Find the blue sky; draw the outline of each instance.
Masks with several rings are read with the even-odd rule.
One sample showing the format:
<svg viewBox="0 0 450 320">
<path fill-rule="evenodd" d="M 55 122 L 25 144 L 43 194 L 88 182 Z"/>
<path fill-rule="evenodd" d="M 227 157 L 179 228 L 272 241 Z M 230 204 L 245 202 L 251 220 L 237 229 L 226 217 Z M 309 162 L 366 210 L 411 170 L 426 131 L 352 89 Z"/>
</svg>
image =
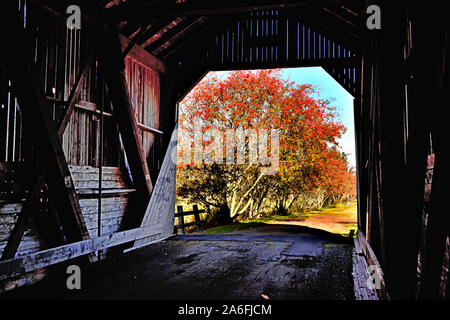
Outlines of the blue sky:
<svg viewBox="0 0 450 320">
<path fill-rule="evenodd" d="M 321 99 L 333 99 L 332 105 L 336 107 L 342 122 L 347 129 L 347 130 L 343 137 L 338 141 L 341 147 L 341 151 L 345 152 L 348 156 L 349 165 L 356 167 L 355 148 L 354 126 L 353 103 L 353 97 L 321 67 L 304 67 L 302 68 L 289 68 L 281 69 L 283 77 L 298 84 L 310 84 L 317 88 Z M 214 73 L 220 77 L 226 77 L 229 71 L 222 71 Z"/>
<path fill-rule="evenodd" d="M 327 99 L 334 98 L 332 105 L 336 106 L 342 122 L 348 130 L 339 141 L 342 151 L 348 154 L 349 165 L 356 166 L 355 153 L 354 119 L 353 110 L 353 97 L 321 67 L 309 67 L 307 68 L 294 68 L 282 69 L 282 73 L 283 77 L 298 84 L 311 84 L 319 89 L 319 94 L 322 99 Z"/>
</svg>

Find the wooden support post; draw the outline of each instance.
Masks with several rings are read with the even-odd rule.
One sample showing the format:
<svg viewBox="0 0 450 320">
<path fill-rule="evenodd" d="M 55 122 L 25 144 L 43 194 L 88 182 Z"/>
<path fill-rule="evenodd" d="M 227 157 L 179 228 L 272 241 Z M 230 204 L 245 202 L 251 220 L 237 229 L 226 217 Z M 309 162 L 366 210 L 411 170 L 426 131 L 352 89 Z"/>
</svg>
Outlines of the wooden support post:
<svg viewBox="0 0 450 320">
<path fill-rule="evenodd" d="M 95 48 L 91 48 L 91 49 L 85 62 L 83 67 L 77 76 L 74 86 L 71 91 L 67 103 L 66 112 L 58 127 L 58 136 L 61 140 L 66 128 L 74 109 L 76 101 L 80 93 L 81 93 L 83 81 L 86 77 L 86 76 L 90 69 L 95 59 Z"/>
<path fill-rule="evenodd" d="M 132 104 L 129 97 L 124 71 L 124 66 L 120 42 L 118 36 L 104 35 L 101 49 L 100 59 L 102 68 L 110 97 L 126 154 L 133 181 L 135 188 L 139 190 L 139 199 L 144 207 L 148 202 L 153 188 L 146 159 L 144 153 Z M 144 214 L 144 208 L 138 208 L 138 212 L 128 218 L 129 226 L 134 227 L 139 224 Z"/>
<path fill-rule="evenodd" d="M 178 230 L 180 235 L 184 235 L 185 234 L 184 229 L 184 222 L 183 207 L 181 206 L 177 206 L 177 210 L 178 226 Z"/>
<path fill-rule="evenodd" d="M 427 225 L 422 270 L 422 279 L 420 285 L 418 297 L 424 299 L 438 299 L 440 286 L 442 267 L 444 257 L 446 234 L 445 226 L 448 221 L 444 214 L 450 210 L 448 202 L 448 195 L 450 191 L 450 186 L 448 180 L 450 173 L 447 167 L 449 158 L 446 154 L 446 145 L 448 140 L 433 136 L 433 146 L 435 150 L 435 157 L 431 197 L 431 206 Z M 441 146 L 435 148 L 436 143 Z"/>
<path fill-rule="evenodd" d="M 201 227 L 200 212 L 197 205 L 195 205 L 194 204 L 193 209 L 196 225 L 196 231 L 199 232 L 200 232 L 202 228 Z"/>
<path fill-rule="evenodd" d="M 361 119 L 361 111 L 362 105 L 360 97 L 356 97 L 353 104 L 354 110 L 354 120 L 355 134 L 356 156 L 356 162 L 357 182 L 356 180 L 357 188 L 357 204 L 358 224 L 358 228 L 363 232 L 365 229 L 365 222 L 361 200 L 362 191 L 361 184 L 362 167 L 361 164 L 362 160 L 361 155 L 361 125 L 360 127 Z"/>
<path fill-rule="evenodd" d="M 405 210 L 405 205 L 411 201 L 408 191 L 408 159 L 404 150 L 408 148 L 408 142 L 405 138 L 405 131 L 404 108 L 405 104 L 404 91 L 405 80 L 402 76 L 401 66 L 405 29 L 405 7 L 399 7 L 386 1 L 384 9 L 383 26 L 375 46 L 376 59 L 375 70 L 380 73 L 375 75 L 376 83 L 380 90 L 375 97 L 380 110 L 377 112 L 379 139 L 373 148 L 379 148 L 381 164 L 380 172 L 381 184 L 380 192 L 382 197 L 380 206 L 381 216 L 381 231 L 384 235 L 383 254 L 383 268 L 385 273 L 386 287 L 392 299 L 409 299 L 414 296 L 417 267 L 418 239 L 418 227 L 420 220 L 420 212 Z M 398 237 L 401 230 L 402 236 Z"/>
<path fill-rule="evenodd" d="M 100 165 L 100 144 L 100 120 L 98 119 L 94 119 L 92 122 L 92 129 L 93 135 L 95 138 L 95 146 L 94 159 L 94 163 L 95 167 L 99 167 Z"/>
<path fill-rule="evenodd" d="M 167 68 L 166 64 L 149 53 L 144 49 L 140 46 L 136 44 L 133 45 L 131 41 L 130 41 L 123 35 L 119 34 L 120 44 L 121 42 L 121 48 L 123 51 L 122 57 L 125 58 L 125 52 L 130 57 L 156 72 L 161 75 L 167 74 Z"/>
<path fill-rule="evenodd" d="M 0 281 L 12 277 L 16 276 L 42 268 L 73 259 L 102 250 L 130 242 L 142 238 L 158 234 L 158 226 L 148 226 L 150 227 L 139 228 L 118 232 L 103 236 L 68 244 L 23 256 L 10 259 L 4 261 L 0 261 Z"/>
<path fill-rule="evenodd" d="M 124 59 L 132 49 L 141 39 L 147 32 L 149 28 L 154 22 L 154 21 L 148 23 L 147 24 L 142 26 L 137 34 L 131 40 L 125 49 L 124 48 L 122 55 Z"/>
<path fill-rule="evenodd" d="M 17 10 L 14 5 L 10 5 L 7 10 L 1 12 L 13 18 L 4 20 L 16 22 L 2 29 L 3 38 L 9 45 L 9 49 L 2 51 L 2 59 L 15 88 L 19 103 L 22 109 L 23 117 L 28 119 L 27 123 L 34 123 L 36 130 L 36 138 L 38 150 L 46 169 L 47 182 L 53 199 L 57 208 L 59 216 L 67 241 L 71 242 L 89 239 L 89 235 L 82 215 L 77 196 L 71 176 L 57 133 L 56 127 L 49 113 L 51 109 L 45 97 L 36 67 L 29 54 L 32 51 L 29 46 L 31 42 L 19 19 Z"/>
<path fill-rule="evenodd" d="M 7 244 L 2 254 L 1 259 L 2 260 L 13 258 L 19 246 L 29 220 L 38 203 L 41 188 L 44 183 L 45 179 L 44 173 L 42 171 L 37 179 L 37 180 L 30 184 L 29 194 L 25 201 L 16 223 L 12 231 Z M 81 71 L 80 72 L 77 77 L 68 99 L 67 104 L 66 112 L 62 120 L 58 126 L 58 138 L 61 140 L 74 109 L 75 103 L 77 98 L 81 92 L 83 80 L 86 76 L 95 58 L 95 50 L 92 48 Z"/>
<path fill-rule="evenodd" d="M 368 160 L 368 133 L 369 125 L 367 119 L 369 119 L 368 114 L 370 110 L 371 98 L 371 81 L 370 69 L 373 64 L 371 55 L 372 51 L 369 48 L 369 35 L 364 36 L 365 41 L 364 50 L 361 54 L 361 68 L 359 76 L 361 83 L 360 92 L 361 96 L 356 99 L 354 107 L 355 130 L 357 146 L 356 151 L 357 151 L 358 191 L 358 213 L 359 211 L 358 224 L 360 229 L 368 240 L 369 236 L 367 232 L 368 227 L 367 210 L 368 206 L 367 202 L 368 188 L 368 177 L 366 164 Z"/>
<path fill-rule="evenodd" d="M 154 225 L 158 225 L 160 229 L 160 238 L 168 237 L 173 235 L 175 198 L 176 172 L 176 160 L 177 134 L 177 126 L 171 136 L 170 142 L 168 147 L 152 194 L 143 219 L 141 225 L 143 227 Z M 137 248 L 146 245 L 149 241 L 153 241 L 155 239 L 144 239 L 139 240 L 134 243 L 133 248 Z"/>
<path fill-rule="evenodd" d="M 411 130 L 416 141 L 413 149 L 416 162 L 411 168 L 411 172 L 421 173 L 420 184 L 416 183 L 410 186 L 422 189 L 420 202 L 423 206 L 423 195 L 428 146 L 425 142 L 431 136 L 434 155 L 434 165 L 432 183 L 430 208 L 427 218 L 422 256 L 421 277 L 417 297 L 423 299 L 442 299 L 441 285 L 445 253 L 446 239 L 450 232 L 450 219 L 448 214 L 450 207 L 448 199 L 450 192 L 450 178 L 448 144 L 450 137 L 448 122 L 450 111 L 446 108 L 442 108 L 448 101 L 448 95 L 450 84 L 448 77 L 448 61 L 450 57 L 448 50 L 448 35 L 440 23 L 446 20 L 443 8 L 436 7 L 430 8 L 424 8 L 417 4 L 414 8 L 412 19 L 415 28 L 422 31 L 414 36 L 414 59 L 416 60 L 414 72 L 414 83 L 416 90 L 411 90 L 414 95 L 414 121 Z M 418 198 L 418 192 L 413 188 L 410 197 L 412 201 Z M 418 199 L 412 203 L 416 203 Z"/>
</svg>

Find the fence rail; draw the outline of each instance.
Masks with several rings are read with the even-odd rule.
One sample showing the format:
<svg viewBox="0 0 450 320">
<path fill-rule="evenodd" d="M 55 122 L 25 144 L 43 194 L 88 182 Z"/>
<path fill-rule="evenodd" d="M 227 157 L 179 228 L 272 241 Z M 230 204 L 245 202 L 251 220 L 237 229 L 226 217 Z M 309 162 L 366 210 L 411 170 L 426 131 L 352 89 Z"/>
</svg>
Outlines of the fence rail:
<svg viewBox="0 0 450 320">
<path fill-rule="evenodd" d="M 199 231 L 198 232 L 202 230 L 202 224 L 206 222 L 206 220 L 201 220 L 200 217 L 200 213 L 204 213 L 206 211 L 204 210 L 199 210 L 197 205 L 193 205 L 193 211 L 183 211 L 183 207 L 181 206 L 177 206 L 177 211 L 175 214 L 175 219 L 177 219 L 178 223 L 179 224 L 174 226 L 174 233 L 176 234 L 178 229 L 180 235 L 184 235 L 185 233 L 185 228 L 192 226 L 196 226 L 196 231 Z M 187 216 L 191 216 L 189 215 L 194 215 L 195 220 L 194 222 L 186 223 L 184 221 L 184 217 Z"/>
</svg>

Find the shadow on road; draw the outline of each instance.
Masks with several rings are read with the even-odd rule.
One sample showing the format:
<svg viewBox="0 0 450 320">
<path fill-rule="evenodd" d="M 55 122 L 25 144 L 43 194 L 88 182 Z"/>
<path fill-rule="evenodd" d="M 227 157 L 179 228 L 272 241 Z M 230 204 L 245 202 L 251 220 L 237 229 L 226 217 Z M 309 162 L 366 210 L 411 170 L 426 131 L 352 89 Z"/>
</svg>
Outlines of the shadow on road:
<svg viewBox="0 0 450 320">
<path fill-rule="evenodd" d="M 260 300 L 263 295 L 272 299 L 353 299 L 352 260 L 353 240 L 321 230 L 301 226 L 283 225 L 260 225 L 249 230 L 223 234 L 175 236 L 170 239 L 93 264 L 82 265 L 82 289 L 69 291 L 66 287 L 67 274 L 63 265 L 53 267 L 49 276 L 39 283 L 11 291 L 0 295 L 0 299 L 120 299 L 183 300 L 235 299 Z"/>
</svg>

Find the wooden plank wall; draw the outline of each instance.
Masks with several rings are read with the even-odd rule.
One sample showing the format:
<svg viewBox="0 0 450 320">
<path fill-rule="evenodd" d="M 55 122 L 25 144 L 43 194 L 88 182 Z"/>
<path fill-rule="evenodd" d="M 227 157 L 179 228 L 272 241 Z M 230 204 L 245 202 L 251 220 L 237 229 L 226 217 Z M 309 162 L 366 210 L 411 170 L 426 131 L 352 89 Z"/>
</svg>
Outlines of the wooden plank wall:
<svg viewBox="0 0 450 320">
<path fill-rule="evenodd" d="M 178 46 L 172 51 L 168 50 L 160 54 L 169 61 L 173 60 L 174 67 L 183 68 L 190 65 L 195 61 L 199 61 L 210 70 L 229 70 L 311 66 L 324 66 L 329 73 L 352 95 L 357 95 L 357 66 L 352 62 L 357 56 L 357 51 L 354 43 L 338 41 L 332 35 L 332 31 L 322 28 L 316 23 L 313 28 L 311 21 L 285 11 L 275 10 L 262 10 L 249 13 L 236 18 L 221 21 L 221 28 L 200 32 L 192 36 L 192 42 Z M 209 46 L 204 46 L 205 42 L 209 42 Z M 177 55 L 183 50 L 183 55 Z"/>
<path fill-rule="evenodd" d="M 134 108 L 144 150 L 150 172 L 154 181 L 161 166 L 160 159 L 162 158 L 159 153 L 162 151 L 162 135 L 151 131 L 145 128 L 152 128 L 158 130 L 160 127 L 160 75 L 148 67 L 131 57 L 125 58 L 125 73 L 131 101 Z"/>
<path fill-rule="evenodd" d="M 66 111 L 66 104 L 76 79 L 92 45 L 87 33 L 79 30 L 71 30 L 66 27 L 65 18 L 49 12 L 33 2 L 18 1 L 23 9 L 24 25 L 26 29 L 33 37 L 33 49 L 30 53 L 39 70 L 47 99 L 52 107 L 52 116 L 55 122 L 59 122 Z M 78 107 L 73 114 L 63 137 L 63 147 L 68 163 L 76 165 L 98 165 L 95 152 L 98 133 L 98 104 L 102 103 L 106 112 L 110 112 L 111 108 L 100 79 L 96 85 L 96 80 L 101 76 L 94 62 L 86 78 L 83 82 L 80 96 L 76 102 Z M 30 161 L 32 155 L 33 147 L 30 142 L 30 134 L 23 126 L 21 117 L 20 108 L 10 86 L 10 82 L 6 75 L 2 74 L 1 82 L 2 88 L 0 116 L 0 162 Z M 120 146 L 117 128 L 110 117 L 106 117 L 105 126 L 109 132 L 109 138 L 105 144 L 105 165 L 120 166 Z M 98 93 L 95 89 L 97 84 L 101 88 Z"/>
<path fill-rule="evenodd" d="M 121 224 L 123 217 L 127 212 L 129 201 L 135 191 L 131 186 L 131 182 L 126 171 L 117 167 L 103 167 L 102 184 L 103 191 L 101 217 L 101 235 L 108 235 L 121 230 Z M 98 236 L 98 201 L 99 169 L 89 166 L 75 166 L 71 165 L 70 168 L 75 186 L 79 197 L 80 205 L 90 237 Z M 44 214 L 52 214 L 47 206 L 48 201 L 43 191 L 41 205 L 37 210 L 39 217 L 34 216 L 27 227 L 15 257 L 20 257 L 52 247 L 51 243 L 47 242 L 45 238 L 47 231 L 37 219 L 42 218 Z M 20 197 L 14 187 L 9 190 L 15 190 L 15 197 L 10 200 L 4 194 L 0 198 L 0 257 L 5 247 L 15 223 L 21 211 L 26 192 L 22 192 Z M 25 284 L 41 278 L 44 274 L 41 269 L 38 273 L 33 272 L 12 281 L 8 281 L 0 284 L 0 291 L 12 286 Z M 24 168 L 23 164 L 7 165 L 9 172 L 14 171 L 18 177 Z M 5 178 L 4 170 L 0 170 L 0 177 Z M 106 257 L 107 249 L 101 253 Z M 0 169 L 5 169 L 6 165 L 1 165 Z"/>
<path fill-rule="evenodd" d="M 386 22 L 384 33 L 376 33 L 367 31 L 363 39 L 364 43 L 361 82 L 361 95 L 356 118 L 360 125 L 358 135 L 359 180 L 361 194 L 359 227 L 381 265 L 386 278 L 386 289 L 392 298 L 396 298 L 404 294 L 409 288 L 398 289 L 401 282 L 409 284 L 407 279 L 410 275 L 411 267 L 400 263 L 399 258 L 404 252 L 400 252 L 404 239 L 395 239 L 393 232 L 401 230 L 399 223 L 401 215 L 408 214 L 404 207 L 399 208 L 404 196 L 405 176 L 405 156 L 404 152 L 406 141 L 404 135 L 405 120 L 404 115 L 405 102 L 402 89 L 403 85 L 397 62 L 399 49 L 403 44 L 397 37 L 400 27 L 393 22 L 401 19 L 394 12 L 384 18 Z M 400 268 L 408 270 L 402 274 L 397 274 Z M 398 42 L 391 47 L 394 40 Z M 408 228 L 407 222 L 404 228 Z"/>
<path fill-rule="evenodd" d="M 0 256 L 1 256 L 20 213 L 26 196 L 28 191 L 24 187 L 31 174 L 25 162 L 0 162 L 0 180 L 2 183 L 0 186 Z M 44 242 L 39 236 L 38 227 L 35 217 L 32 218 L 25 231 L 16 253 L 16 257 L 25 256 L 39 251 L 45 247 Z M 0 292 L 22 285 L 28 284 L 41 279 L 46 275 L 44 270 L 37 270 L 9 280 L 0 282 Z M 44 208 L 41 206 L 35 210 L 41 214 Z"/>
<path fill-rule="evenodd" d="M 78 195 L 80 205 L 90 236 L 97 237 L 98 215 L 99 146 L 101 107 L 103 107 L 104 133 L 102 188 L 101 235 L 107 235 L 122 230 L 122 220 L 134 199 L 134 190 L 126 165 L 125 157 L 118 129 L 102 74 L 96 58 L 82 83 L 82 89 L 61 141 L 66 158 Z M 58 125 L 65 113 L 67 102 L 77 77 L 87 58 L 92 46 L 91 34 L 85 30 L 70 30 L 66 28 L 65 16 L 40 6 L 38 2 L 17 0 L 23 15 L 25 28 L 33 36 L 33 49 L 30 53 L 39 70 L 47 98 L 52 107 L 52 118 Z M 0 184 L 0 256 L 6 244 L 28 192 L 27 188 L 34 174 L 38 173 L 35 164 L 37 159 L 32 142 L 33 131 L 25 128 L 21 118 L 20 107 L 15 96 L 6 72 L 0 67 L 0 175 L 2 179 L 7 176 L 9 182 Z M 155 70 L 140 61 L 139 55 L 125 58 L 130 97 L 135 110 L 143 145 L 152 176 L 156 178 L 161 165 L 162 132 L 158 130 L 160 126 L 160 73 L 164 71 L 163 66 L 156 65 Z M 59 227 L 52 224 L 53 206 L 44 186 L 41 191 L 40 207 L 36 210 L 40 217 L 32 217 L 15 257 L 26 255 L 63 244 L 63 239 L 56 236 L 46 237 Z M 41 269 L 0 284 L 0 291 L 8 287 L 25 284 L 41 278 L 44 273 Z"/>
<path fill-rule="evenodd" d="M 0 117 L 0 161 L 23 161 L 24 159 L 23 145 L 26 144 L 26 137 L 23 133 L 21 114 L 16 97 L 13 96 L 9 89 L 5 91 L 1 98 Z M 4 88 L 9 88 L 10 84 L 7 78 L 3 78 L 0 85 Z"/>
<path fill-rule="evenodd" d="M 69 121 L 62 140 L 63 148 L 68 163 L 74 165 L 90 166 L 99 167 L 100 128 L 100 118 L 101 114 L 99 106 L 89 101 L 82 100 L 77 104 Z M 104 115 L 104 132 L 108 134 L 104 140 L 103 155 L 103 166 L 123 166 L 123 148 L 120 141 L 118 128 L 115 120 L 113 116 L 110 112 L 110 108 L 105 108 Z"/>
<path fill-rule="evenodd" d="M 441 106 L 448 104 L 449 80 L 449 52 L 450 28 L 442 23 L 446 18 L 437 7 L 427 8 L 411 3 L 399 9 L 385 10 L 383 32 L 367 34 L 363 59 L 360 108 L 354 117 L 360 121 L 360 129 L 358 135 L 359 179 L 361 191 L 359 226 L 370 244 L 384 271 L 387 294 L 393 299 L 449 299 L 450 232 L 448 196 L 449 192 L 448 123 L 449 115 L 447 109 Z M 385 5 L 393 5 L 386 2 L 378 1 Z"/>
<path fill-rule="evenodd" d="M 419 90 L 413 91 L 415 95 L 421 97 L 420 101 L 425 110 L 424 122 L 427 126 L 426 147 L 424 190 L 425 195 L 421 214 L 419 258 L 418 260 L 416 297 L 424 299 L 449 299 L 450 295 L 449 269 L 450 251 L 450 208 L 448 200 L 450 192 L 448 181 L 450 176 L 449 166 L 448 141 L 450 137 L 448 126 L 449 113 L 447 107 L 450 84 L 449 77 L 450 69 L 448 63 L 450 56 L 449 50 L 450 30 L 448 24 L 443 24 L 447 19 L 439 7 L 425 10 L 417 5 L 410 13 L 411 18 L 415 53 L 417 61 L 424 61 L 418 65 L 410 64 L 410 69 L 415 71 L 416 86 Z M 413 127 L 409 130 L 413 133 L 417 129 Z"/>
<path fill-rule="evenodd" d="M 135 190 L 131 188 L 131 182 L 126 172 L 116 167 L 102 167 L 102 185 L 101 228 L 101 235 L 105 235 L 113 233 L 119 230 L 121 226 L 121 222 L 126 211 L 129 197 Z M 71 165 L 70 168 L 76 189 L 80 199 L 80 205 L 85 219 L 89 234 L 92 237 L 97 236 L 98 206 L 99 169 L 89 166 L 75 166 Z"/>
<path fill-rule="evenodd" d="M 0 254 L 2 253 L 5 246 L 9 238 L 9 236 L 16 221 L 22 207 L 22 202 L 18 202 L 16 203 L 4 203 L 0 205 Z M 34 225 L 28 227 L 24 234 L 24 236 L 19 246 L 16 256 L 22 256 L 30 253 L 37 252 L 41 248 L 41 244 L 38 238 L 37 230 Z"/>
</svg>

